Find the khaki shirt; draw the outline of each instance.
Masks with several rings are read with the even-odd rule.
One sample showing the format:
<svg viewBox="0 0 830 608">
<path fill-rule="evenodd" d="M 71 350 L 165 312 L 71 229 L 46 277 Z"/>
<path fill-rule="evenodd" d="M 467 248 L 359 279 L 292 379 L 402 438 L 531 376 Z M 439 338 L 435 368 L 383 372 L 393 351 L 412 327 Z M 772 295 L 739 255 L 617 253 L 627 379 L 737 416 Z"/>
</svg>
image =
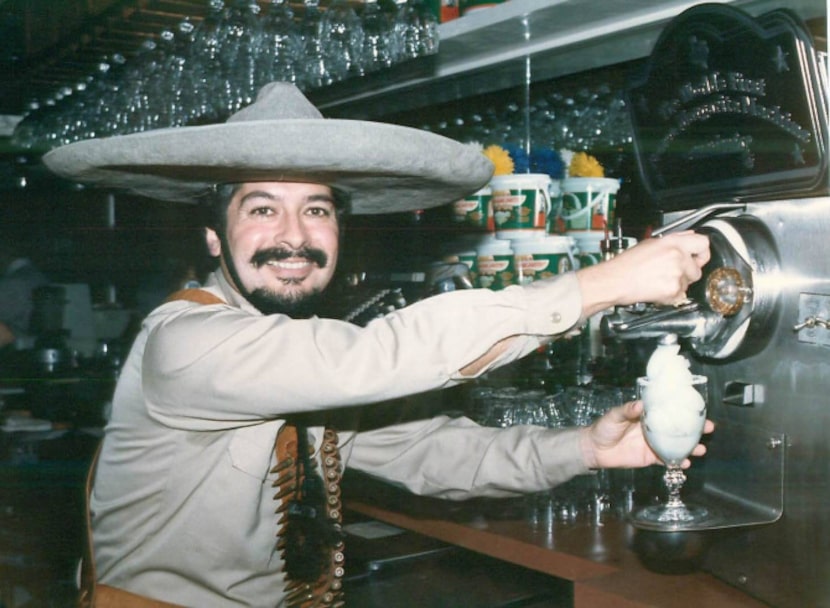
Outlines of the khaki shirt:
<svg viewBox="0 0 830 608">
<path fill-rule="evenodd" d="M 274 607 L 282 603 L 284 581 L 280 556 L 275 547 L 277 527 L 270 470 L 274 465 L 274 440 L 286 414 L 314 411 L 336 416 L 344 464 L 426 495 L 457 499 L 475 496 L 502 496 L 547 488 L 586 471 L 576 430 L 555 431 L 536 427 L 484 428 L 465 418 L 436 417 L 359 433 L 355 415 L 358 406 L 454 386 L 464 380 L 457 372 L 505 337 L 519 336 L 496 364 L 500 366 L 531 352 L 552 337 L 571 331 L 582 321 L 579 288 L 574 274 L 500 291 L 460 290 L 423 300 L 362 327 L 327 319 L 294 320 L 282 315 L 261 315 L 216 272 L 205 288 L 228 303 L 204 305 L 180 300 L 162 305 L 147 317 L 125 363 L 115 392 L 91 501 L 98 581 L 148 596 L 192 607 L 237 606 Z M 310 428 L 316 448 L 322 440 L 321 428 Z"/>
</svg>

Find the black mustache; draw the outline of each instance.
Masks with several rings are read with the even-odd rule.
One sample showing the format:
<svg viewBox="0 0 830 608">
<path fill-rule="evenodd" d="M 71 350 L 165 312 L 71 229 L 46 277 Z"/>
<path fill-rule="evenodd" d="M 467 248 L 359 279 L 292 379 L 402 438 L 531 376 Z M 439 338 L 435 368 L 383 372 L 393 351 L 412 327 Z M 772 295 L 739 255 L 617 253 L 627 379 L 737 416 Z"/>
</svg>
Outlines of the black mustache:
<svg viewBox="0 0 830 608">
<path fill-rule="evenodd" d="M 327 266 L 328 258 L 325 252 L 314 248 L 304 247 L 296 250 L 281 248 L 271 248 L 258 251 L 251 257 L 251 263 L 258 268 L 272 261 L 279 261 L 292 258 L 304 258 L 316 264 L 321 268 Z"/>
</svg>

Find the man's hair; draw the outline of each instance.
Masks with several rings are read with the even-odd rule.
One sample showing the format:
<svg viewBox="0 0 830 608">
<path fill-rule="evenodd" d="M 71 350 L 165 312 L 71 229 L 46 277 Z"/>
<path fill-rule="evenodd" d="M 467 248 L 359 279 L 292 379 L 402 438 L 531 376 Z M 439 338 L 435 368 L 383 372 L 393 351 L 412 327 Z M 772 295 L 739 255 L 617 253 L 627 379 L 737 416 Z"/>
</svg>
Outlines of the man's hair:
<svg viewBox="0 0 830 608">
<path fill-rule="evenodd" d="M 227 228 L 227 211 L 231 200 L 242 184 L 238 183 L 216 184 L 205 198 L 205 225 L 220 235 L 224 235 Z M 347 192 L 336 188 L 331 188 L 336 211 L 336 219 L 342 231 L 346 217 L 350 211 L 351 197 Z"/>
</svg>

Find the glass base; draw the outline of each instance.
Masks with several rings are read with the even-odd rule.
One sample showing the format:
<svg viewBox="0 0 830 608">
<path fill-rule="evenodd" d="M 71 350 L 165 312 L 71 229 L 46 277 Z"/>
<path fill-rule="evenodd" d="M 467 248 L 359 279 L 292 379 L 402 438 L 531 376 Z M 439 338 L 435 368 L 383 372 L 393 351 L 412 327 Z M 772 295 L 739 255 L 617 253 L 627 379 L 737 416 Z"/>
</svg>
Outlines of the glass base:
<svg viewBox="0 0 830 608">
<path fill-rule="evenodd" d="M 639 509 L 633 512 L 630 520 L 633 526 L 641 529 L 661 531 L 676 531 L 704 529 L 712 525 L 715 519 L 707 508 L 695 505 L 670 506 L 664 505 L 654 505 Z"/>
</svg>

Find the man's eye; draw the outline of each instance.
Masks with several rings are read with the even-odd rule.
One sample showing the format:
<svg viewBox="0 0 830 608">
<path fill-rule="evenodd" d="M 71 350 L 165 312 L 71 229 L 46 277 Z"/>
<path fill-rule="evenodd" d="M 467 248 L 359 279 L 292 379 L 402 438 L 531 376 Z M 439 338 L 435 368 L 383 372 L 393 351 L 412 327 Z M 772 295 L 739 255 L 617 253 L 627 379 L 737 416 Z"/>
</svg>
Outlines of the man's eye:
<svg viewBox="0 0 830 608">
<path fill-rule="evenodd" d="M 322 206 L 318 207 L 311 207 L 307 209 L 307 213 L 313 216 L 318 217 L 327 217 L 332 214 L 332 210 L 327 207 Z"/>
<path fill-rule="evenodd" d="M 260 216 L 267 216 L 272 215 L 274 211 L 271 207 L 262 206 L 260 207 L 256 207 L 251 210 L 251 215 Z"/>
</svg>

